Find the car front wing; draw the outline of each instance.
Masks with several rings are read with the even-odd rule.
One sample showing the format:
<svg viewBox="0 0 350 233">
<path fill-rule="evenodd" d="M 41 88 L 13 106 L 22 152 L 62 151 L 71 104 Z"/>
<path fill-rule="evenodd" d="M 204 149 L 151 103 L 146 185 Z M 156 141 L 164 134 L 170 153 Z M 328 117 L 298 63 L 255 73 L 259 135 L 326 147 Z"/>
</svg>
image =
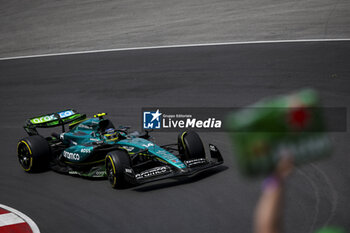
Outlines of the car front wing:
<svg viewBox="0 0 350 233">
<path fill-rule="evenodd" d="M 142 184 L 151 182 L 170 178 L 183 177 L 188 177 L 193 176 L 203 171 L 220 165 L 223 163 L 223 159 L 219 151 L 216 146 L 210 144 L 209 146 L 211 158 L 199 158 L 188 160 L 183 161 L 187 168 L 181 169 L 177 168 L 173 166 L 169 165 L 158 166 L 150 169 L 148 169 L 139 173 L 135 173 L 132 168 L 125 168 L 124 174 L 126 181 L 132 184 Z"/>
</svg>

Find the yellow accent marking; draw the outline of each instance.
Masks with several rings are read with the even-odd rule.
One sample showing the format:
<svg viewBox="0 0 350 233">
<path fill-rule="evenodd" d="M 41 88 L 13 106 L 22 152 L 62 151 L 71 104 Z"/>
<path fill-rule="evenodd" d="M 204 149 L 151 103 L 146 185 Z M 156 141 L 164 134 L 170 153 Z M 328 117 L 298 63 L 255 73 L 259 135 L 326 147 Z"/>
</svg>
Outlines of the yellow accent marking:
<svg viewBox="0 0 350 233">
<path fill-rule="evenodd" d="M 28 144 L 27 143 L 28 142 L 26 142 L 23 140 L 19 142 L 18 145 L 19 147 L 19 145 L 22 141 L 25 145 L 26 144 L 26 145 L 29 150 L 30 154 L 32 154 L 31 150 Z M 17 148 L 18 150 L 18 147 Z"/>
<path fill-rule="evenodd" d="M 68 127 L 73 126 L 82 122 L 88 119 L 83 119 L 77 122 L 74 122 L 68 125 L 70 126 Z"/>
<path fill-rule="evenodd" d="M 105 116 L 107 114 L 105 113 L 97 113 L 99 114 L 95 114 L 94 117 L 98 117 Z"/>
<path fill-rule="evenodd" d="M 157 159 L 162 162 L 167 163 L 165 160 L 158 158 Z"/>
<path fill-rule="evenodd" d="M 19 142 L 17 146 L 17 150 L 18 152 L 18 148 L 21 142 L 22 143 L 23 142 L 27 147 L 29 150 L 31 156 L 32 154 L 31 150 L 28 144 L 23 140 Z M 25 169 L 22 165 L 22 168 L 26 171 L 30 171 L 30 170 L 32 166 L 32 157 L 30 157 L 30 164 L 28 169 Z"/>
<path fill-rule="evenodd" d="M 117 134 L 118 133 L 113 133 L 111 134 L 104 134 L 104 135 L 107 139 L 107 140 L 111 141 L 115 141 L 118 140 L 119 137 L 115 137 L 110 139 L 107 138 L 111 136 L 116 136 Z"/>
<path fill-rule="evenodd" d="M 110 155 L 107 155 L 107 156 L 110 160 L 113 168 L 114 174 L 115 174 L 113 180 L 113 188 L 116 184 L 116 171 L 113 160 Z"/>
<path fill-rule="evenodd" d="M 188 132 L 186 131 L 184 132 L 183 133 L 181 136 L 182 143 L 184 147 L 185 151 L 186 150 L 186 146 L 184 142 L 184 135 Z"/>
</svg>

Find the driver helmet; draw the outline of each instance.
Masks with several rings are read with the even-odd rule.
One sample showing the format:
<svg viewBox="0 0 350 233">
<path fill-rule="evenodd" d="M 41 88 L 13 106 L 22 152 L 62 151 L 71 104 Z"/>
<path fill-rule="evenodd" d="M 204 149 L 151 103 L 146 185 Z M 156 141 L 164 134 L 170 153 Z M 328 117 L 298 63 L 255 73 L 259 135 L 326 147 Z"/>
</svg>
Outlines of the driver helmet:
<svg viewBox="0 0 350 233">
<path fill-rule="evenodd" d="M 103 134 L 104 138 L 108 141 L 114 141 L 118 140 L 118 134 L 117 130 L 113 128 L 109 128 L 108 130 L 107 128 Z"/>
</svg>

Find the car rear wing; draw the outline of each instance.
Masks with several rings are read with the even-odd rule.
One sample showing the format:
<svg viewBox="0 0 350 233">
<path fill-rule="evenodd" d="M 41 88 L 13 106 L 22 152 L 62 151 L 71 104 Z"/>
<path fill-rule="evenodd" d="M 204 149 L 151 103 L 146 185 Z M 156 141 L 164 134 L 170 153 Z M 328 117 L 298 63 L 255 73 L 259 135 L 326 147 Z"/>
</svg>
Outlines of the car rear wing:
<svg viewBox="0 0 350 233">
<path fill-rule="evenodd" d="M 86 119 L 86 115 L 85 114 L 81 114 L 72 109 L 68 109 L 66 110 L 57 112 L 43 115 L 31 118 L 26 120 L 26 122 L 24 126 L 25 131 L 31 136 L 32 135 L 38 135 L 37 128 L 48 128 L 62 126 L 62 131 L 65 132 L 65 127 L 63 126 L 70 123 L 75 124 Z"/>
</svg>

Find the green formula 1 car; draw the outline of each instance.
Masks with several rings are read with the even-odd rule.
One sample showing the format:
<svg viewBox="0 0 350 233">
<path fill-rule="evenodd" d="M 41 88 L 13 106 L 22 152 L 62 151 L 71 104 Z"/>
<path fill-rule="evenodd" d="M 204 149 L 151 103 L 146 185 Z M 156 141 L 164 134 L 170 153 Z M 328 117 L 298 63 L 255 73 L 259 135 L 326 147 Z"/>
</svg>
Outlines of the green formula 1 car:
<svg viewBox="0 0 350 233">
<path fill-rule="evenodd" d="M 224 160 L 216 146 L 209 144 L 210 159 L 206 158 L 204 147 L 199 135 L 193 131 L 187 131 L 180 133 L 176 143 L 159 146 L 150 141 L 149 131 L 142 134 L 137 132 L 129 133 L 127 127 L 120 127 L 116 128 L 110 120 L 104 118 L 104 113 L 98 114 L 91 118 L 86 118 L 86 116 L 71 109 L 59 112 L 40 116 L 28 119 L 24 127 L 29 136 L 20 140 L 17 147 L 18 158 L 21 166 L 27 172 L 36 172 L 45 170 L 49 168 L 57 172 L 86 177 L 107 177 L 113 188 L 123 187 L 129 184 L 140 184 L 162 179 L 181 176 L 189 176 L 209 168 L 222 164 Z M 37 128 L 51 128 L 54 127 L 62 127 L 62 133 L 52 133 L 50 137 L 43 137 L 38 133 Z M 68 123 L 69 131 L 65 132 L 65 127 Z"/>
</svg>

